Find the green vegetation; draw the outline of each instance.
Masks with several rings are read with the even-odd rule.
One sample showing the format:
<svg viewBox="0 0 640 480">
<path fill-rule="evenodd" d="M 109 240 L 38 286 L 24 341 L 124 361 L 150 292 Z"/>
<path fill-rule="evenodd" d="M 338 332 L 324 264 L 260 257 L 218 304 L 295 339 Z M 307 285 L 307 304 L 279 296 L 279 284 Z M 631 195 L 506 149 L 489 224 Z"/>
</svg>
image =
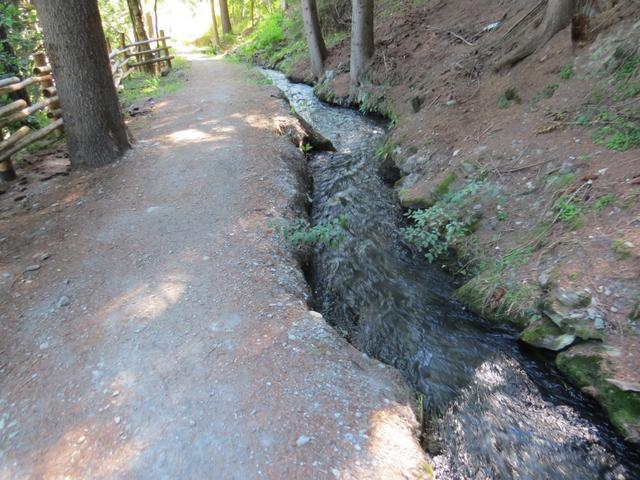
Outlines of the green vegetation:
<svg viewBox="0 0 640 480">
<path fill-rule="evenodd" d="M 283 220 L 270 222 L 269 226 L 275 229 L 276 232 L 284 237 L 286 241 L 295 247 L 319 245 L 327 246 L 331 248 L 337 248 L 344 238 L 344 234 L 348 227 L 348 218 L 344 215 L 326 222 L 321 222 L 313 226 L 307 221 L 303 219 L 296 219 L 291 221 Z"/>
<path fill-rule="evenodd" d="M 546 86 L 532 98 L 531 103 L 531 108 L 535 108 L 541 100 L 546 99 L 553 97 L 553 96 L 560 85 L 556 83 L 551 83 Z"/>
<path fill-rule="evenodd" d="M 41 35 L 39 30 L 35 28 L 36 20 L 36 13 L 32 4 L 25 2 L 1 2 L 0 7 L 0 26 L 6 32 L 7 40 L 0 40 L 0 78 L 14 75 L 25 78 L 31 75 L 32 64 L 30 56 L 41 41 Z"/>
<path fill-rule="evenodd" d="M 481 184 L 477 182 L 470 182 L 461 189 L 452 193 L 446 193 L 431 208 L 412 210 L 405 215 L 413 223 L 409 226 L 402 228 L 401 231 L 406 240 L 415 245 L 422 250 L 427 261 L 432 262 L 444 254 L 459 240 L 470 233 L 472 220 L 466 213 L 471 200 L 480 188 Z"/>
<path fill-rule="evenodd" d="M 567 64 L 562 67 L 559 73 L 559 77 L 563 80 L 567 80 L 571 79 L 574 75 L 575 73 L 573 64 Z"/>
<path fill-rule="evenodd" d="M 581 206 L 576 203 L 575 199 L 569 196 L 562 195 L 555 204 L 554 207 L 557 213 L 557 220 L 564 222 L 573 230 L 575 230 L 581 227 L 583 223 L 583 210 Z"/>
<path fill-rule="evenodd" d="M 608 413 L 613 424 L 624 436 L 629 435 L 630 431 L 637 430 L 640 425 L 640 394 L 633 392 L 624 392 L 606 381 L 607 376 L 603 369 L 603 359 L 595 352 L 569 352 L 561 352 L 556 358 L 556 364 L 559 370 L 569 377 L 571 381 L 581 388 L 589 387 L 593 391 L 595 396 L 602 404 Z"/>
<path fill-rule="evenodd" d="M 119 93 L 121 104 L 126 107 L 139 101 L 151 97 L 156 98 L 179 90 L 183 84 L 183 80 L 178 72 L 188 67 L 188 61 L 182 57 L 176 57 L 172 63 L 172 70 L 167 76 L 162 77 L 142 72 L 136 72 L 123 81 L 122 88 Z"/>
<path fill-rule="evenodd" d="M 615 257 L 618 261 L 622 261 L 627 260 L 631 257 L 633 252 L 632 249 L 633 248 L 631 244 L 621 239 L 616 239 L 612 241 L 611 247 Z"/>
<path fill-rule="evenodd" d="M 597 199 L 594 205 L 594 208 L 597 213 L 601 213 L 606 207 L 607 206 L 612 204 L 615 198 L 613 194 L 612 193 L 608 193 Z"/>
<path fill-rule="evenodd" d="M 512 86 L 506 89 L 504 93 L 499 97 L 498 104 L 499 108 L 508 108 L 511 104 L 511 102 L 520 103 L 521 99 L 517 92 L 516 88 Z"/>
</svg>

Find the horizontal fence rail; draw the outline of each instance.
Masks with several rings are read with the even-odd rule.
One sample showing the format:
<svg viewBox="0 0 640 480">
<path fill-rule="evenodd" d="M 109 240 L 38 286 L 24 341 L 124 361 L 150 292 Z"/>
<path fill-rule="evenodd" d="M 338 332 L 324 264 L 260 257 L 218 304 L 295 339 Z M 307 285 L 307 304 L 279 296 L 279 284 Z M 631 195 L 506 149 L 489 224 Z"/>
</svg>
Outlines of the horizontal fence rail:
<svg viewBox="0 0 640 480">
<path fill-rule="evenodd" d="M 21 99 L 0 106 L 0 179 L 8 181 L 16 178 L 11 160 L 12 156 L 30 145 L 56 131 L 62 130 L 64 126 L 63 113 L 58 98 L 51 67 L 48 63 L 44 53 L 38 53 L 33 56 L 34 63 L 33 76 L 25 79 L 11 77 L 0 80 L 0 96 L 18 92 L 36 84 L 40 85 L 42 99 L 32 105 Z M 121 47 L 108 53 L 115 88 L 121 88 L 122 81 L 142 66 L 155 65 L 156 74 L 168 73 L 174 56 L 170 54 L 170 47 L 167 42 L 170 38 L 161 30 L 157 38 L 126 44 L 124 33 L 120 34 Z M 52 119 L 51 123 L 42 128 L 35 130 L 26 125 L 20 127 L 5 138 L 2 134 L 2 129 L 22 121 L 39 111 L 44 111 L 48 117 Z"/>
</svg>

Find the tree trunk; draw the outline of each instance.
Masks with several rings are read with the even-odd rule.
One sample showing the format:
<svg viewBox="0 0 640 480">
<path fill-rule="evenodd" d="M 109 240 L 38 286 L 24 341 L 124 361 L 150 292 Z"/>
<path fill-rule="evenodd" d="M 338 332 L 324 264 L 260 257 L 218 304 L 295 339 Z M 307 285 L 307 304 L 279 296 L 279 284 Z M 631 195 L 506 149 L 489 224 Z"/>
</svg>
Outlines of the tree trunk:
<svg viewBox="0 0 640 480">
<path fill-rule="evenodd" d="M 280 0 L 280 8 L 284 11 L 286 11 L 288 8 L 288 4 L 287 0 Z"/>
<path fill-rule="evenodd" d="M 220 39 L 217 25 L 217 21 L 215 11 L 215 7 L 214 0 L 210 0 L 211 16 L 212 17 L 213 31 L 212 43 L 213 45 L 216 49 L 220 47 Z"/>
<path fill-rule="evenodd" d="M 147 36 L 143 19 L 143 14 L 140 2 L 140 0 L 127 0 L 131 20 L 133 28 L 134 36 L 136 42 L 146 40 L 150 37 Z M 153 64 L 149 64 L 142 67 L 144 71 L 151 74 L 155 74 L 155 68 Z M 148 44 L 137 47 L 141 51 L 149 50 L 150 46 Z M 151 60 L 152 58 L 151 54 L 142 56 L 142 61 Z"/>
<path fill-rule="evenodd" d="M 56 82 L 57 91 L 63 111 L 64 125 L 70 157 L 73 165 L 100 166 L 113 162 L 130 148 L 127 132 L 120 112 L 118 99 L 112 78 L 105 37 L 96 0 L 35 0 L 36 6 L 43 33 L 45 45 Z"/>
<path fill-rule="evenodd" d="M 366 67 L 374 52 L 374 4 L 373 0 L 352 0 L 352 33 L 351 42 L 350 73 L 352 89 L 357 88 L 360 82 L 361 77 Z"/>
<path fill-rule="evenodd" d="M 538 49 L 546 44 L 557 33 L 569 25 L 572 19 L 575 7 L 575 0 L 549 0 L 545 11 L 545 15 L 541 24 L 533 33 L 531 37 L 527 39 L 519 46 L 514 51 L 510 52 L 496 63 L 495 69 L 498 70 L 504 67 L 511 66 L 532 54 Z"/>
<path fill-rule="evenodd" d="M 309 51 L 312 71 L 316 79 L 320 78 L 323 74 L 324 69 L 323 64 L 328 55 L 328 52 L 325 45 L 320 26 L 316 4 L 315 0 L 302 0 L 302 14 Z"/>
<path fill-rule="evenodd" d="M 232 33 L 232 28 L 230 20 L 227 0 L 219 0 L 219 3 L 221 15 L 221 22 L 223 35 L 230 34 Z"/>
</svg>

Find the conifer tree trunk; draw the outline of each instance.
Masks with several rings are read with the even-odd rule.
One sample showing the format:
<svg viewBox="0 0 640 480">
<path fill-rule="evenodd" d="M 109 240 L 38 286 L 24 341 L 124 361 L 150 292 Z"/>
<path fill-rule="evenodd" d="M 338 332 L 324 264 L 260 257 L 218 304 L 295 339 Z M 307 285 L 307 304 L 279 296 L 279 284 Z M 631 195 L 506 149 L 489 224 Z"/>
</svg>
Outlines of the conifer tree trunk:
<svg viewBox="0 0 640 480">
<path fill-rule="evenodd" d="M 328 52 L 322 34 L 318 16 L 317 8 L 315 0 L 302 0 L 302 15 L 309 51 L 312 71 L 317 80 L 323 75 L 324 69 L 324 60 L 328 57 Z"/>
<path fill-rule="evenodd" d="M 356 89 L 360 82 L 361 76 L 365 69 L 374 52 L 374 4 L 373 0 L 352 0 L 352 31 L 351 42 L 350 73 L 352 89 Z"/>
<path fill-rule="evenodd" d="M 232 33 L 232 28 L 229 15 L 229 10 L 227 0 L 219 0 L 220 11 L 221 15 L 221 19 L 222 31 L 223 35 L 230 34 Z"/>
<path fill-rule="evenodd" d="M 130 146 L 111 72 L 106 43 L 96 0 L 34 0 L 43 32 L 45 45 L 52 68 L 63 113 L 64 125 L 70 157 L 72 164 L 96 167 L 111 163 L 120 157 Z"/>
<path fill-rule="evenodd" d="M 495 66 L 496 70 L 505 67 L 510 66 L 522 60 L 533 53 L 539 48 L 545 45 L 557 33 L 566 27 L 571 23 L 575 8 L 576 0 L 549 0 L 546 8 L 544 17 L 539 27 L 533 32 L 532 36 L 528 38 L 518 47 L 516 47 L 514 51 L 510 52 L 498 61 Z"/>
<path fill-rule="evenodd" d="M 146 40 L 148 40 L 148 37 L 145 28 L 140 0 L 127 0 L 129 11 L 134 33 L 135 42 Z M 149 64 L 142 67 L 144 71 L 151 74 L 155 74 L 155 68 L 153 64 Z M 136 47 L 143 51 L 151 49 L 148 44 Z M 151 53 L 142 57 L 142 60 L 148 60 L 152 59 Z"/>
<path fill-rule="evenodd" d="M 219 48 L 220 46 L 220 38 L 217 25 L 217 21 L 215 11 L 215 7 L 214 0 L 210 0 L 211 15 L 212 19 L 213 29 L 213 39 L 212 37 L 214 47 Z"/>
</svg>

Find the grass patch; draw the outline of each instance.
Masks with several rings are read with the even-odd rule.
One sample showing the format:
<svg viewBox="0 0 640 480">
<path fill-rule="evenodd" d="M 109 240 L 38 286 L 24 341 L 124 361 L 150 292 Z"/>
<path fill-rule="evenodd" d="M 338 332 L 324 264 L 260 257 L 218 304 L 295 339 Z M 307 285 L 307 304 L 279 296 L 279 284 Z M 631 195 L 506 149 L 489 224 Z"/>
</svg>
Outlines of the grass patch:
<svg viewBox="0 0 640 480">
<path fill-rule="evenodd" d="M 560 79 L 564 80 L 568 80 L 572 78 L 573 77 L 575 73 L 573 64 L 565 64 L 560 70 L 559 75 Z"/>
<path fill-rule="evenodd" d="M 189 63 L 184 57 L 176 57 L 172 62 L 172 68 L 169 74 L 164 77 L 154 75 L 143 72 L 135 72 L 122 82 L 122 88 L 118 93 L 120 99 L 121 105 L 125 108 L 143 99 L 150 98 L 155 98 L 172 93 L 180 89 L 184 82 L 182 77 L 177 73 L 189 67 Z"/>
<path fill-rule="evenodd" d="M 605 208 L 613 203 L 615 198 L 613 194 L 612 193 L 608 193 L 597 199 L 594 205 L 594 208 L 597 213 L 601 213 Z"/>
</svg>

